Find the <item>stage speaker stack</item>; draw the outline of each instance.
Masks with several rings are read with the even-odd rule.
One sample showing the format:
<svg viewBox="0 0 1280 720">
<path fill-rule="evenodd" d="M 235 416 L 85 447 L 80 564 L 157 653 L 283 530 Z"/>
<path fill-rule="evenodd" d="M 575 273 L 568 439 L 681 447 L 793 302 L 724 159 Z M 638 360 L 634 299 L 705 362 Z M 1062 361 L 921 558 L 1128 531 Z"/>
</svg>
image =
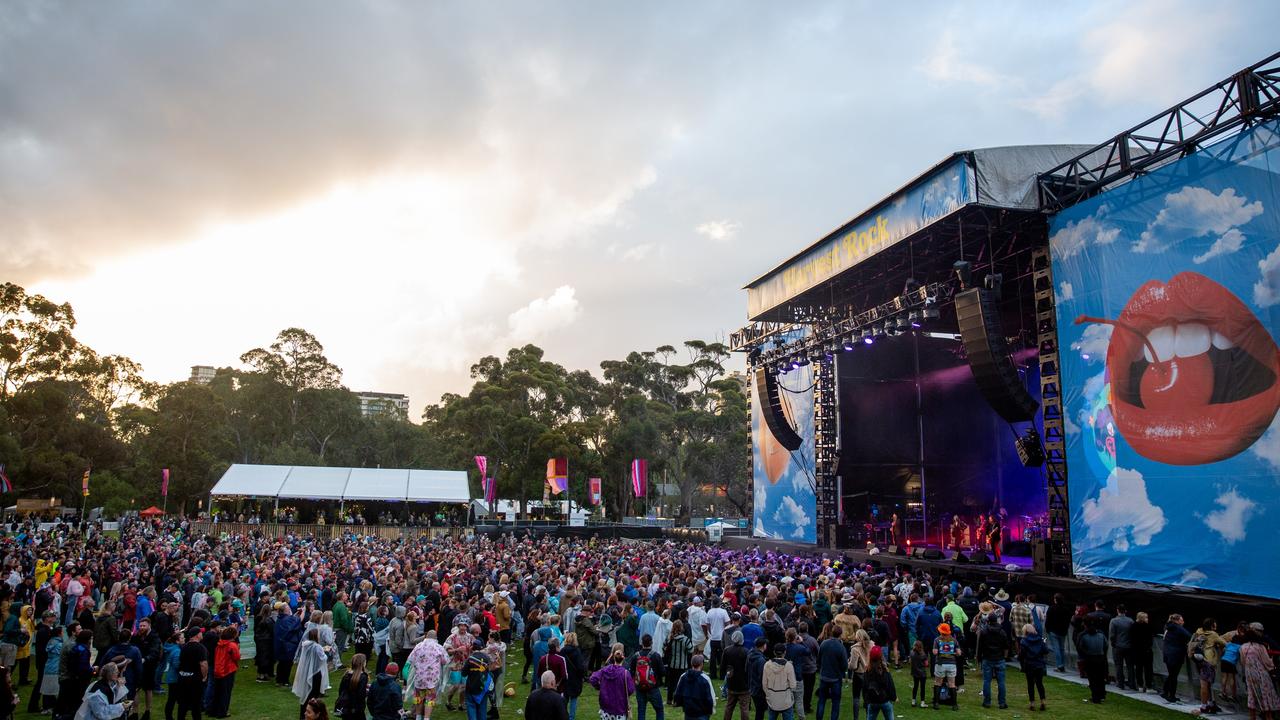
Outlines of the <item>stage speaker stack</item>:
<svg viewBox="0 0 1280 720">
<path fill-rule="evenodd" d="M 929 547 L 924 550 L 923 559 L 928 560 L 942 560 L 945 558 L 943 551 L 937 548 Z"/>
<path fill-rule="evenodd" d="M 924 559 L 925 550 L 924 548 L 917 546 L 912 548 L 911 557 L 915 559 Z"/>
<path fill-rule="evenodd" d="M 765 368 L 757 368 L 755 382 L 756 398 L 762 403 L 761 408 L 764 420 L 777 441 L 789 451 L 796 451 L 801 447 L 803 440 L 791 426 L 783 410 L 776 374 Z"/>
<path fill-rule="evenodd" d="M 994 559 L 982 550 L 975 550 L 964 554 L 966 561 L 972 564 L 991 564 Z"/>
<path fill-rule="evenodd" d="M 892 555 L 902 556 L 906 555 L 905 549 L 900 547 L 897 545 L 889 545 L 886 551 L 887 554 Z"/>
<path fill-rule="evenodd" d="M 1008 422 L 1031 421 L 1039 404 L 1026 389 L 1012 362 L 1007 344 L 1003 334 L 998 304 L 993 294 L 984 288 L 976 287 L 956 294 L 954 299 L 959 329 L 971 369 L 981 393 L 995 411 Z"/>
<path fill-rule="evenodd" d="M 1050 547 L 1048 541 L 1043 539 L 1038 539 L 1033 541 L 1031 546 L 1033 563 L 1033 572 L 1037 574 L 1042 574 L 1046 575 L 1050 574 L 1052 562 Z"/>
</svg>

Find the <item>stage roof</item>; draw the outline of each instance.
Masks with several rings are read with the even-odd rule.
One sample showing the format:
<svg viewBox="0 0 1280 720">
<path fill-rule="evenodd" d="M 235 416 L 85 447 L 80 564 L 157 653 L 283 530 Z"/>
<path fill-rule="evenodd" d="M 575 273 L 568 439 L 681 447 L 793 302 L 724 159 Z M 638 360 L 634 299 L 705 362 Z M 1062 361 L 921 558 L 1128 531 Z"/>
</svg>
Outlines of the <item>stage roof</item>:
<svg viewBox="0 0 1280 720">
<path fill-rule="evenodd" d="M 1038 145 L 989 148 L 954 153 L 892 194 L 747 285 L 749 320 L 783 319 L 777 311 L 810 290 L 827 283 L 875 255 L 907 239 L 925 233 L 971 207 L 1038 213 L 1037 175 L 1092 149 L 1082 145 Z"/>
<path fill-rule="evenodd" d="M 385 469 L 233 464 L 211 490 L 212 496 L 336 500 L 364 500 L 369 501 L 466 503 L 470 498 L 467 474 L 463 471 L 408 469 Z"/>
</svg>

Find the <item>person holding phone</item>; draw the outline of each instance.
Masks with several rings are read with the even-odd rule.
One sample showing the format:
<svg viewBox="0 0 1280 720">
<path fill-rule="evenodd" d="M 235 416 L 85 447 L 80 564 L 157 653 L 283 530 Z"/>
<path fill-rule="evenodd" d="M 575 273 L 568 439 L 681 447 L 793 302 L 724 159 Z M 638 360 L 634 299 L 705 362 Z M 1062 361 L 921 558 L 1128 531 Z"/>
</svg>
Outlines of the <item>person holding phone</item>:
<svg viewBox="0 0 1280 720">
<path fill-rule="evenodd" d="M 109 662 L 100 667 L 98 680 L 91 684 L 84 697 L 82 707 L 75 717 L 87 720 L 112 720 L 130 715 L 133 708 L 133 701 L 127 700 L 127 688 L 121 676 L 120 667 L 115 663 Z"/>
</svg>

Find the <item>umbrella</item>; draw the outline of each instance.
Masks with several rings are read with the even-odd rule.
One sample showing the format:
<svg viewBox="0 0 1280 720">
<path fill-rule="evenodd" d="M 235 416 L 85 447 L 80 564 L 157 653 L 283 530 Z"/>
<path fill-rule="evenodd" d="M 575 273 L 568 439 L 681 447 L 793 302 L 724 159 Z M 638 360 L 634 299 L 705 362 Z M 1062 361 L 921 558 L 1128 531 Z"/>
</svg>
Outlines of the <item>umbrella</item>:
<svg viewBox="0 0 1280 720">
<path fill-rule="evenodd" d="M 139 513 L 140 516 L 145 518 L 159 516 L 165 514 L 164 511 L 154 506 L 150 506 Z"/>
</svg>

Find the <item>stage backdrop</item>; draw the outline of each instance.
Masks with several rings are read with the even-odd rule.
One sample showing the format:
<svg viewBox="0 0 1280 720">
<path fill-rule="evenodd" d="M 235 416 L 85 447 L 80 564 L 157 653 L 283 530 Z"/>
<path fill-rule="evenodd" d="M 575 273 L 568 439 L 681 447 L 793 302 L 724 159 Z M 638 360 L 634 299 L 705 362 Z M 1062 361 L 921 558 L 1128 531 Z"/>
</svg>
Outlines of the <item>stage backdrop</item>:
<svg viewBox="0 0 1280 720">
<path fill-rule="evenodd" d="M 1280 398 L 1276 337 L 1280 292 L 1280 141 L 1274 121 L 1183 159 L 1059 214 L 1051 224 L 1066 421 L 1073 555 L 1076 573 L 1280 598 L 1280 547 L 1271 535 L 1280 519 L 1280 434 L 1273 424 Z"/>
<path fill-rule="evenodd" d="M 816 517 L 813 367 L 805 366 L 778 376 L 784 410 L 803 441 L 798 451 L 790 452 L 777 442 L 762 416 L 761 398 L 753 394 L 752 408 L 754 536 L 808 543 L 816 543 Z"/>
</svg>

